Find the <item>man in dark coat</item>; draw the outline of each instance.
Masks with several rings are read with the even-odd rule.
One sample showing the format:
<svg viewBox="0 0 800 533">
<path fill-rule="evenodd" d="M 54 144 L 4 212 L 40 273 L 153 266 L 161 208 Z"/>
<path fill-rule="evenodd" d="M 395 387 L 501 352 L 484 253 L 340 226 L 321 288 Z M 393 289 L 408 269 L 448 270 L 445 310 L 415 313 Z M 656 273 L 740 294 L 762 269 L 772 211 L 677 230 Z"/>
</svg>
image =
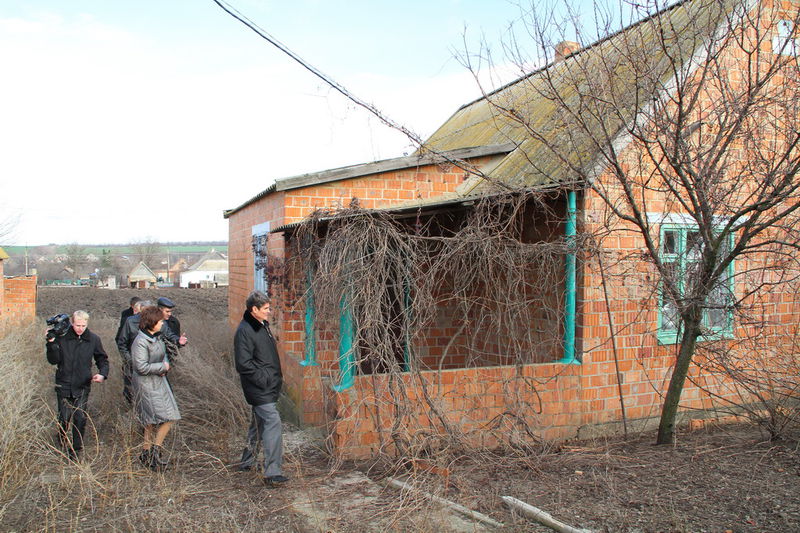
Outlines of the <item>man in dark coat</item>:
<svg viewBox="0 0 800 533">
<path fill-rule="evenodd" d="M 87 418 L 86 410 L 91 383 L 102 383 L 107 378 L 109 371 L 108 357 L 102 346 L 101 338 L 87 329 L 89 314 L 79 310 L 72 314 L 70 327 L 64 335 L 57 336 L 48 331 L 46 353 L 49 363 L 57 366 L 55 377 L 60 440 L 69 458 L 76 459 L 83 448 L 84 435 Z M 97 365 L 97 373 L 92 372 L 92 360 Z M 72 434 L 71 443 L 69 437 L 70 425 Z"/>
<path fill-rule="evenodd" d="M 124 309 L 121 313 L 120 320 L 117 332 L 115 336 L 115 340 L 118 338 L 124 326 L 127 319 L 131 316 L 136 313 L 135 306 L 137 302 L 141 301 L 141 297 L 135 296 L 130 299 L 128 308 Z"/>
<path fill-rule="evenodd" d="M 164 325 L 168 327 L 171 332 L 181 337 L 185 338 L 181 331 L 181 325 L 179 320 L 173 313 L 176 304 L 168 298 L 160 296 L 157 300 L 157 306 L 162 312 L 164 319 Z M 177 344 L 165 336 L 167 352 L 171 364 L 175 363 L 179 355 L 179 348 L 186 344 Z"/>
<path fill-rule="evenodd" d="M 252 469 L 258 450 L 259 439 L 263 445 L 264 455 L 264 483 L 270 487 L 275 487 L 289 480 L 282 472 L 282 424 L 276 405 L 282 386 L 282 377 L 281 366 L 276 344 L 269 328 L 270 303 L 267 295 L 259 291 L 253 291 L 246 300 L 246 310 L 234 336 L 234 350 L 236 370 L 239 374 L 244 395 L 252 410 L 251 422 L 247 436 L 247 442 L 238 469 L 243 470 Z"/>
</svg>

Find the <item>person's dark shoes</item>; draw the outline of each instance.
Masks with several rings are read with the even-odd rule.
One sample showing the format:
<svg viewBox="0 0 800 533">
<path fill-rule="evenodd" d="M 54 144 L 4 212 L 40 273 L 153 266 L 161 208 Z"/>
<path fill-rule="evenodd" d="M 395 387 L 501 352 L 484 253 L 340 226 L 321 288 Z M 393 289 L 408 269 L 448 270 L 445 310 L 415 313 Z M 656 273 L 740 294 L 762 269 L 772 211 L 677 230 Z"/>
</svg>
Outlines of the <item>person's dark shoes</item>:
<svg viewBox="0 0 800 533">
<path fill-rule="evenodd" d="M 244 463 L 239 463 L 235 465 L 234 470 L 238 472 L 248 472 L 253 470 L 253 466 L 252 464 Z"/>
<path fill-rule="evenodd" d="M 281 485 L 289 481 L 289 478 L 283 475 L 278 475 L 274 476 L 264 477 L 264 484 L 269 488 L 276 488 Z"/>
<path fill-rule="evenodd" d="M 153 461 L 152 448 L 148 449 L 143 449 L 139 456 L 139 460 L 141 464 L 147 468 L 151 468 L 152 470 Z"/>
</svg>

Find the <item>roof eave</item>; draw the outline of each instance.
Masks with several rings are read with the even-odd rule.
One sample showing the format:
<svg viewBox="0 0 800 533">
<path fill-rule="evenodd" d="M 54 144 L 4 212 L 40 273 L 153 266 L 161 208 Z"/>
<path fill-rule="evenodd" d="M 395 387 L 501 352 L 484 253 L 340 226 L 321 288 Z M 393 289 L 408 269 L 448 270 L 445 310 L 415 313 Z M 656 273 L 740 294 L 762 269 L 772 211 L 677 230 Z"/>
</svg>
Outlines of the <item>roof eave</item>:
<svg viewBox="0 0 800 533">
<path fill-rule="evenodd" d="M 274 192 L 285 191 L 310 186 L 386 172 L 442 163 L 455 160 L 461 160 L 509 153 L 516 148 L 516 143 L 504 143 L 492 145 L 462 148 L 445 152 L 429 152 L 396 158 L 326 170 L 280 179 L 275 182 L 268 188 L 235 208 L 223 211 L 223 217 L 227 219 L 232 215 L 259 200 Z"/>
</svg>

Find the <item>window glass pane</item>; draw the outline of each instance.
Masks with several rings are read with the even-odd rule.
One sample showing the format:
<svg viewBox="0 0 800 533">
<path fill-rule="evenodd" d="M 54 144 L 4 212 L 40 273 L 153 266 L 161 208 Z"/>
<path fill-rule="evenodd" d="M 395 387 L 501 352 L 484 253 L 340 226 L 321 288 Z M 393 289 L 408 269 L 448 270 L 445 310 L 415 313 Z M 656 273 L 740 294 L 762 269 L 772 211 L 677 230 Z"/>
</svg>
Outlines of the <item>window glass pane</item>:
<svg viewBox="0 0 800 533">
<path fill-rule="evenodd" d="M 662 329 L 670 331 L 677 330 L 679 323 L 679 317 L 675 300 L 669 295 L 668 291 L 663 291 L 662 298 L 661 316 L 662 318 Z M 678 274 L 677 263 L 668 263 L 664 265 L 667 269 L 666 276 L 667 280 L 674 280 L 676 275 Z"/>
<path fill-rule="evenodd" d="M 773 52 L 776 54 L 781 53 L 787 56 L 796 56 L 798 51 L 798 40 L 794 35 L 794 23 L 790 20 L 780 20 L 776 25 L 775 35 L 772 40 Z"/>
<path fill-rule="evenodd" d="M 719 329 L 726 328 L 731 307 L 733 303 L 733 295 L 730 290 L 730 280 L 726 273 L 719 281 L 709 295 L 707 302 L 708 304 L 706 315 L 707 326 L 710 328 Z"/>
<path fill-rule="evenodd" d="M 731 248 L 731 240 L 728 234 L 722 241 L 721 243 L 719 255 L 720 258 L 727 256 L 730 252 Z"/>
<path fill-rule="evenodd" d="M 724 308 L 711 308 L 706 310 L 705 319 L 706 317 L 707 328 L 715 330 L 724 330 L 727 326 L 727 310 Z"/>
<path fill-rule="evenodd" d="M 678 233 L 675 231 L 665 231 L 664 234 L 662 252 L 666 254 L 673 254 L 677 253 L 677 241 Z"/>
<path fill-rule="evenodd" d="M 698 231 L 688 231 L 686 239 L 686 255 L 689 260 L 696 260 L 700 258 L 703 247 L 703 241 Z"/>
<path fill-rule="evenodd" d="M 777 32 L 777 36 L 786 39 L 790 37 L 792 33 L 793 25 L 792 21 L 784 19 L 785 20 L 779 20 L 776 25 Z"/>
</svg>

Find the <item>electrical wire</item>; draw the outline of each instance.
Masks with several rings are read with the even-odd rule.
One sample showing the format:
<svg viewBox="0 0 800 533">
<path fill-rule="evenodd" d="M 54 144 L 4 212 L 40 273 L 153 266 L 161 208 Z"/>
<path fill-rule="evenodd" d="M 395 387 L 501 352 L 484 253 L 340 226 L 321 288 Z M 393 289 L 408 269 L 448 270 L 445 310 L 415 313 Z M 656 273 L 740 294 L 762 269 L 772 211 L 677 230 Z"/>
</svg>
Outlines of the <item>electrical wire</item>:
<svg viewBox="0 0 800 533">
<path fill-rule="evenodd" d="M 385 125 L 402 133 L 413 143 L 419 147 L 422 147 L 422 139 L 415 133 L 404 126 L 387 117 L 373 105 L 356 96 L 339 83 L 306 61 L 228 3 L 223 0 L 213 0 L 219 7 L 260 36 L 321 80 L 348 99 L 377 117 Z"/>
</svg>

